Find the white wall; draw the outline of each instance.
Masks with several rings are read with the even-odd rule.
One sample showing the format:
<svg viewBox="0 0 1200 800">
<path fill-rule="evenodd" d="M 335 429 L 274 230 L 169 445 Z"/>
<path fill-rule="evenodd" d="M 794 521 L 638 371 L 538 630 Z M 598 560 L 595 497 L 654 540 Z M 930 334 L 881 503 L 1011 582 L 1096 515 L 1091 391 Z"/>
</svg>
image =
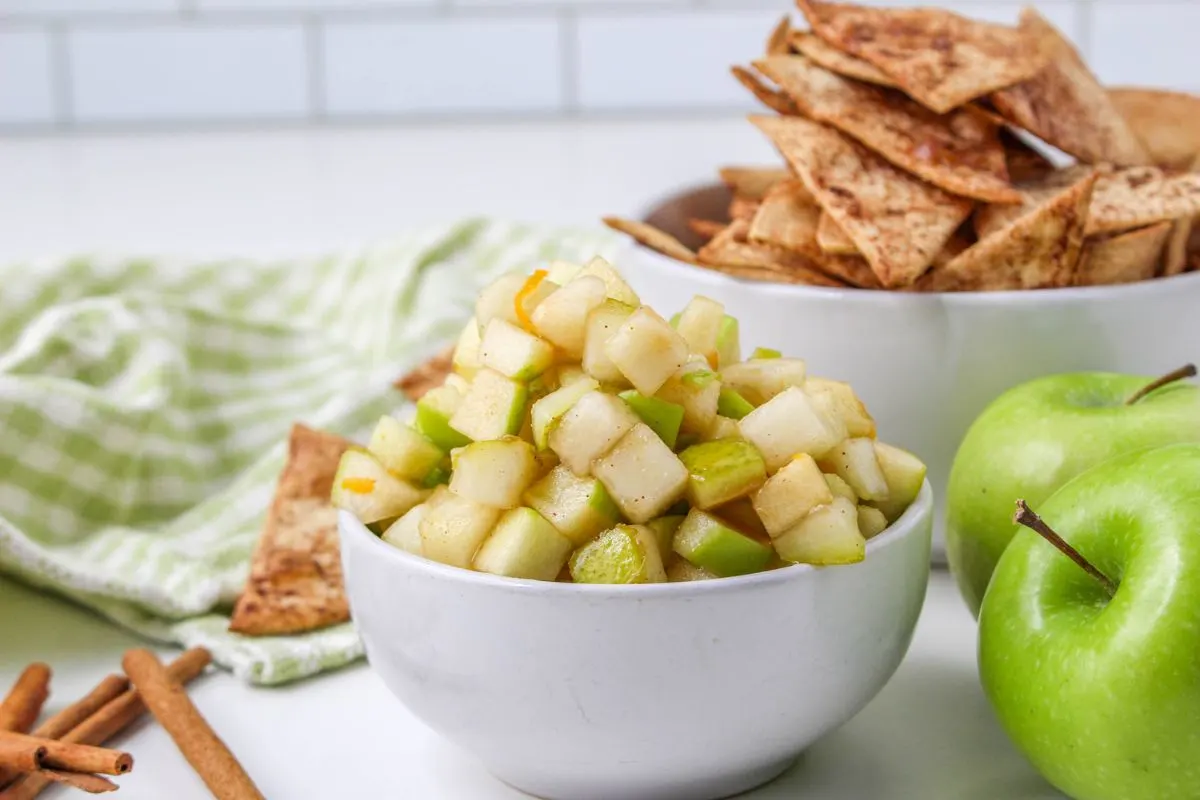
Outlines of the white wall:
<svg viewBox="0 0 1200 800">
<path fill-rule="evenodd" d="M 163 0 L 0 0 L 0 130 L 341 120 L 718 111 L 750 108 L 750 100 L 728 75 L 728 65 L 758 55 L 769 28 L 790 4 L 785 0 Z M 1103 81 L 1200 90 L 1196 33 L 1200 28 L 1200 3 L 1193 0 L 1044 0 L 1035 4 L 1077 42 Z M 939 3 L 980 18 L 1013 22 L 1022 3 L 955 0 Z"/>
</svg>

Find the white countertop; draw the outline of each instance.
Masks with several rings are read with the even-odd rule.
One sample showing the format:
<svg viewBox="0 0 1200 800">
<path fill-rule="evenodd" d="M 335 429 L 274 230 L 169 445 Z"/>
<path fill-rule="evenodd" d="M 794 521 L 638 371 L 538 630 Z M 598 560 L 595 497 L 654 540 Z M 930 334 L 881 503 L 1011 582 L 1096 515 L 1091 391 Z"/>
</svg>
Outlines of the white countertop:
<svg viewBox="0 0 1200 800">
<path fill-rule="evenodd" d="M 719 164 L 773 162 L 773 153 L 751 126 L 740 120 L 678 120 L 669 122 L 548 123 L 403 129 L 311 130 L 1 140 L 0 255 L 5 261 L 90 250 L 211 256 L 312 253 L 385 236 L 407 226 L 478 214 L 587 225 L 603 214 L 632 214 L 676 186 L 710 179 Z M 813 748 L 785 777 L 752 795 L 755 799 L 809 797 L 833 800 L 1037 800 L 1057 797 L 1004 738 L 979 688 L 975 664 L 975 626 L 946 573 L 937 572 L 910 653 L 892 682 L 858 717 Z M 406 797 L 415 800 L 514 798 L 521 795 L 493 780 L 471 758 L 445 743 L 405 711 L 365 665 L 288 687 L 256 690 L 221 672 L 198 681 L 192 696 L 270 799 Z M 88 691 L 139 640 L 78 608 L 0 578 L 0 683 L 7 684 L 28 661 L 45 660 L 55 668 L 53 707 L 57 708 Z M 144 723 L 118 742 L 138 759 L 134 773 L 123 779 L 121 797 L 131 800 L 187 800 L 209 796 L 159 727 Z"/>
</svg>

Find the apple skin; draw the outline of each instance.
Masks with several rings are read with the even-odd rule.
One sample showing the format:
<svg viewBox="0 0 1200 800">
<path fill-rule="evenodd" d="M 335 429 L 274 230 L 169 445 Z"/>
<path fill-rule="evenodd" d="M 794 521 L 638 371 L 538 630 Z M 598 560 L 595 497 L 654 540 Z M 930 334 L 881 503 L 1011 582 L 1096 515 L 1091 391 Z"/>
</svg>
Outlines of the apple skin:
<svg viewBox="0 0 1200 800">
<path fill-rule="evenodd" d="M 945 525 L 948 562 L 964 598 L 976 616 L 993 570 L 1015 530 L 1012 519 L 1015 500 L 1022 497 L 1035 509 L 1061 485 L 1090 467 L 1124 452 L 1170 444 L 1200 441 L 1200 389 L 1188 383 L 1176 383 L 1157 390 L 1128 407 L 1124 400 L 1154 378 L 1106 373 L 1072 373 L 1040 378 L 1012 388 L 993 401 L 972 424 L 957 452 L 947 485 Z"/>
<path fill-rule="evenodd" d="M 1181 444 L 1119 456 L 1080 475 L 1033 510 L 1119 587 L 1111 601 L 1099 583 L 1033 531 L 1021 529 L 1002 556 L 985 597 L 980 617 L 979 662 L 984 689 L 1008 735 L 1050 783 L 1077 800 L 1195 800 L 1200 792 L 1200 584 L 1200 444 Z"/>
</svg>

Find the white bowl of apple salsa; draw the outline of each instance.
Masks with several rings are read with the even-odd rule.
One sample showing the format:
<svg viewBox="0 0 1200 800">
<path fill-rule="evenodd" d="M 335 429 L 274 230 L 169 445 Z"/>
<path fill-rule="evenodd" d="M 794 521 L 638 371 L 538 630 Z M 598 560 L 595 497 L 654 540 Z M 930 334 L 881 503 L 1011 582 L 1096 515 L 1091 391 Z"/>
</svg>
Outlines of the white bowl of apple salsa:
<svg viewBox="0 0 1200 800">
<path fill-rule="evenodd" d="M 921 460 L 878 439 L 874 420 L 848 384 L 809 375 L 802 359 L 758 346 L 743 359 L 738 323 L 715 298 L 693 297 L 670 320 L 643 304 L 615 268 L 597 258 L 585 265 L 555 263 L 529 274 L 507 275 L 485 289 L 455 348 L 452 373 L 404 416 L 381 418 L 367 447 L 348 450 L 334 482 L 350 606 L 372 665 L 413 714 L 476 755 L 502 780 L 538 796 L 556 798 L 716 798 L 742 791 L 777 776 L 814 740 L 845 722 L 881 689 L 905 654 L 925 594 L 933 503 Z"/>
</svg>

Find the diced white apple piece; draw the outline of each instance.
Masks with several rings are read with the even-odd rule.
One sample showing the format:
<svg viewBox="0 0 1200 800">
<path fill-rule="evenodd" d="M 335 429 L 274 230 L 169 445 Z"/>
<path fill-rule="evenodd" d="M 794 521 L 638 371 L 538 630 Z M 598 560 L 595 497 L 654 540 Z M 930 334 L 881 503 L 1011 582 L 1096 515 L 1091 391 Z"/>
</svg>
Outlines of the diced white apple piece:
<svg viewBox="0 0 1200 800">
<path fill-rule="evenodd" d="M 457 495 L 481 504 L 497 508 L 512 508 L 520 505 L 522 495 L 536 477 L 536 465 L 533 446 L 517 437 L 505 437 L 500 439 L 476 442 L 457 451 L 453 456 L 453 469 L 449 487 Z"/>
<path fill-rule="evenodd" d="M 334 478 L 331 494 L 331 504 L 337 508 L 351 512 L 366 526 L 382 520 L 398 518 L 427 497 L 429 492 L 410 485 L 388 472 L 380 462 L 365 449 L 352 447 L 343 454 Z"/>
<path fill-rule="evenodd" d="M 549 446 L 560 458 L 562 463 L 577 475 L 585 476 L 591 473 L 594 461 L 609 452 L 625 434 L 639 423 L 637 415 L 618 397 L 598 391 L 590 391 L 580 397 L 560 419 L 549 433 Z"/>
<path fill-rule="evenodd" d="M 530 417 L 534 443 L 540 450 L 549 447 L 549 435 L 563 415 L 567 413 L 576 402 L 586 394 L 599 389 L 599 385 L 593 378 L 585 377 L 565 385 L 533 403 Z"/>
<path fill-rule="evenodd" d="M 822 468 L 835 474 L 844 479 L 862 500 L 871 501 L 887 500 L 889 496 L 888 485 L 877 458 L 873 440 L 865 438 L 846 439 L 823 456 L 821 460 Z"/>
<path fill-rule="evenodd" d="M 661 556 L 652 532 L 643 525 L 619 525 L 604 532 L 579 549 L 570 557 L 569 568 L 571 576 L 576 583 L 611 584 L 630 584 L 664 582 L 666 578 Z"/>
<path fill-rule="evenodd" d="M 742 437 L 759 449 L 770 473 L 786 465 L 796 454 L 805 453 L 819 458 L 840 444 L 839 431 L 814 405 L 806 393 L 801 388 L 789 387 L 763 404 L 738 422 Z"/>
<path fill-rule="evenodd" d="M 714 579 L 718 576 L 680 557 L 672 561 L 670 565 L 666 570 L 666 581 L 671 582 L 683 582 Z"/>
<path fill-rule="evenodd" d="M 658 398 L 682 406 L 685 411 L 681 427 L 682 432 L 699 436 L 706 436 L 716 419 L 721 386 L 716 374 L 702 362 L 691 361 L 685 364 L 662 385 L 657 394 Z"/>
<path fill-rule="evenodd" d="M 486 325 L 480 347 L 481 364 L 517 381 L 527 382 L 541 374 L 554 362 L 554 348 L 547 342 L 502 319 L 494 318 Z"/>
<path fill-rule="evenodd" d="M 738 321 L 734 316 L 724 315 L 718 333 L 716 347 L 718 368 L 723 369 L 740 361 L 741 357 L 740 334 Z"/>
<path fill-rule="evenodd" d="M 876 441 L 874 445 L 877 462 L 885 478 L 888 488 L 887 499 L 877 500 L 872 503 L 882 511 L 890 523 L 898 519 L 918 495 L 926 477 L 926 465 L 914 455 L 900 448 Z"/>
<path fill-rule="evenodd" d="M 381 536 L 382 540 L 392 545 L 415 555 L 423 555 L 419 528 L 419 524 L 428 508 L 427 503 L 422 503 L 415 506 L 389 526 Z"/>
<path fill-rule="evenodd" d="M 839 497 L 843 497 L 856 504 L 858 503 L 858 496 L 850 485 L 838 475 L 829 473 L 823 473 L 823 477 L 828 487 L 833 495 Z"/>
<path fill-rule="evenodd" d="M 607 297 L 631 306 L 639 306 L 641 302 L 637 294 L 613 267 L 604 259 L 600 257 L 594 257 L 577 273 L 576 278 L 583 276 L 596 276 L 605 282 Z"/>
<path fill-rule="evenodd" d="M 609 341 L 625 321 L 635 311 L 634 307 L 609 299 L 592 311 L 587 318 L 583 361 L 582 365 L 585 371 L 597 380 L 607 384 L 619 385 L 627 384 L 625 377 L 609 357 L 606 350 Z"/>
<path fill-rule="evenodd" d="M 862 402 L 857 396 L 850 385 L 844 382 L 814 377 L 810 377 L 805 381 L 804 388 L 814 399 L 825 396 L 829 397 L 829 408 L 835 410 L 844 422 L 849 436 L 875 438 L 876 434 L 875 422 Z"/>
<path fill-rule="evenodd" d="M 829 425 L 833 436 L 840 440 L 848 438 L 849 433 L 835 398 L 830 393 L 824 393 L 816 396 L 808 395 L 813 406 Z M 806 388 L 804 393 L 808 394 Z"/>
<path fill-rule="evenodd" d="M 769 535 L 753 506 L 750 497 L 744 497 L 713 509 L 708 512 L 739 532 L 749 536 L 753 539 L 766 543 L 770 541 Z"/>
<path fill-rule="evenodd" d="M 648 397 L 635 390 L 628 390 L 620 393 L 619 397 L 627 403 L 640 419 L 654 430 L 668 447 L 674 448 L 685 412 L 682 406 L 654 397 Z"/>
<path fill-rule="evenodd" d="M 455 373 L 469 381 L 480 367 L 479 350 L 481 340 L 479 323 L 472 317 L 464 327 L 457 340 L 452 360 L 452 367 Z"/>
<path fill-rule="evenodd" d="M 585 379 L 590 379 L 590 377 L 582 367 L 575 365 L 561 365 L 558 370 L 558 374 L 560 387 L 564 387 Z"/>
<path fill-rule="evenodd" d="M 712 441 L 725 439 L 738 438 L 741 436 L 739 427 L 736 421 L 724 416 L 717 416 L 705 436 L 705 440 Z"/>
<path fill-rule="evenodd" d="M 779 556 L 787 561 L 817 565 L 850 564 L 864 560 L 866 542 L 858 527 L 858 516 L 855 504 L 838 496 L 831 504 L 817 508 L 786 533 L 774 540 L 774 547 Z"/>
<path fill-rule="evenodd" d="M 734 364 L 721 370 L 721 380 L 723 385 L 736 391 L 752 405 L 759 406 L 790 387 L 801 387 L 805 385 L 806 368 L 804 360 L 792 358 L 776 358 L 753 360 Z"/>
<path fill-rule="evenodd" d="M 432 470 L 440 465 L 446 454 L 421 433 L 406 426 L 393 416 L 385 415 L 377 422 L 366 448 L 388 471 L 401 478 L 418 484 L 426 480 Z"/>
<path fill-rule="evenodd" d="M 649 521 L 646 525 L 654 534 L 661 555 L 665 564 L 673 553 L 672 547 L 674 536 L 679 527 L 685 519 L 685 514 L 663 516 Z"/>
<path fill-rule="evenodd" d="M 687 343 L 690 352 L 703 355 L 714 369 L 718 368 L 717 340 L 725 317 L 724 305 L 719 302 L 697 294 L 671 322 Z"/>
<path fill-rule="evenodd" d="M 416 403 L 416 413 L 414 419 L 414 427 L 443 451 L 447 451 L 467 444 L 472 440 L 450 426 L 450 420 L 462 404 L 463 393 L 452 386 L 444 385 L 430 390 Z"/>
<path fill-rule="evenodd" d="M 517 296 L 521 295 L 521 308 L 527 320 L 538 305 L 559 287 L 551 281 L 524 274 L 511 273 L 502 276 L 481 291 L 475 307 L 475 318 L 482 333 L 493 318 L 498 318 L 522 328 L 522 320 L 517 311 Z"/>
<path fill-rule="evenodd" d="M 424 513 L 418 523 L 422 553 L 426 558 L 450 565 L 469 568 L 476 552 L 493 528 L 502 511 L 463 498 L 443 487 L 431 498 Z"/>
<path fill-rule="evenodd" d="M 858 523 L 860 531 L 865 539 L 870 539 L 882 532 L 888 527 L 888 522 L 883 512 L 876 508 L 865 505 L 857 506 Z"/>
<path fill-rule="evenodd" d="M 674 452 L 644 423 L 638 423 L 605 455 L 594 462 L 592 469 L 594 475 L 602 482 L 625 517 L 636 523 L 642 523 L 662 514 L 686 493 L 689 473 Z"/>
<path fill-rule="evenodd" d="M 445 378 L 443 382 L 443 386 L 451 387 L 458 391 L 460 395 L 466 393 L 470 386 L 470 379 L 465 378 L 461 375 L 454 373 L 450 373 Z"/>
<path fill-rule="evenodd" d="M 596 276 L 583 276 L 571 281 L 540 303 L 532 316 L 532 322 L 538 334 L 556 346 L 568 357 L 578 361 L 583 357 L 588 315 L 606 300 L 606 288 L 604 282 Z"/>
<path fill-rule="evenodd" d="M 782 535 L 815 508 L 833 502 L 834 497 L 814 459 L 806 454 L 799 454 L 767 480 L 752 498 L 753 507 L 768 533 L 773 537 Z"/>
<path fill-rule="evenodd" d="M 547 274 L 546 279 L 559 285 L 564 286 L 573 279 L 577 277 L 583 266 L 563 260 L 553 260 L 546 267 Z"/>
<path fill-rule="evenodd" d="M 576 546 L 580 546 L 619 521 L 620 514 L 603 485 L 596 479 L 577 476 L 564 466 L 560 465 L 552 469 L 524 493 L 524 502 L 544 517 Z"/>
<path fill-rule="evenodd" d="M 772 552 L 770 547 L 749 537 L 725 524 L 719 518 L 698 509 L 692 509 L 677 531 L 673 541 L 673 550 L 691 563 L 721 577 L 728 577 L 762 571 L 771 558 Z"/>
<path fill-rule="evenodd" d="M 450 427 L 472 440 L 479 441 L 494 439 L 519 433 L 524 419 L 528 396 L 528 387 L 486 367 L 480 370 L 472 381 L 470 388 L 450 420 Z"/>
<path fill-rule="evenodd" d="M 572 543 L 536 511 L 525 507 L 518 507 L 505 512 L 475 555 L 473 565 L 476 570 L 502 576 L 547 581 L 554 581 L 572 551 Z"/>
<path fill-rule="evenodd" d="M 740 439 L 725 439 L 693 445 L 680 453 L 679 458 L 689 473 L 687 495 L 692 506 L 701 509 L 710 509 L 748 495 L 761 487 L 766 479 L 765 465 L 762 458 L 754 446 Z"/>
<path fill-rule="evenodd" d="M 681 336 L 662 318 L 647 307 L 642 307 L 628 317 L 606 344 L 605 351 L 611 361 L 638 391 L 647 396 L 654 395 L 672 375 L 684 365 L 688 356 L 688 346 Z"/>
</svg>

